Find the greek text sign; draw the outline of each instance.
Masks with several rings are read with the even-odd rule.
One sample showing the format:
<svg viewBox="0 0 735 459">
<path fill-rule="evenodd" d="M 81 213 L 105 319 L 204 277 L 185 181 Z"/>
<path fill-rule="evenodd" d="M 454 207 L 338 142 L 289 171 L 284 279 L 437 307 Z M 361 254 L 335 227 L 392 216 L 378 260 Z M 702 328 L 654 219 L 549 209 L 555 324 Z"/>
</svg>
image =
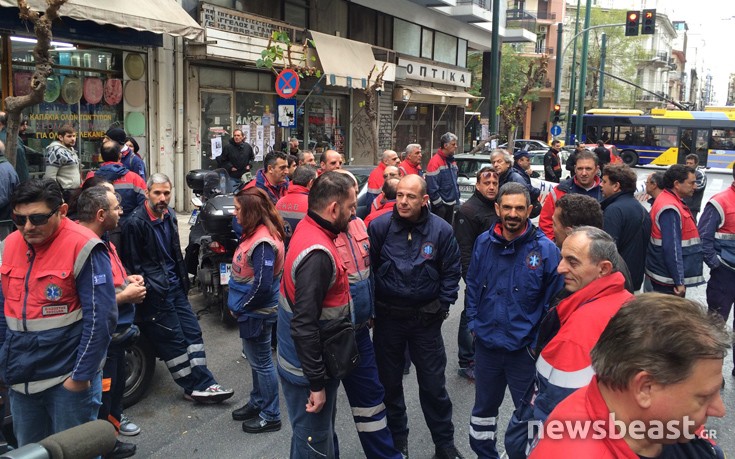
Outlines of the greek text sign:
<svg viewBox="0 0 735 459">
<path fill-rule="evenodd" d="M 405 71 L 405 78 L 414 80 L 434 82 L 464 87 L 471 87 L 471 73 L 468 71 L 428 64 L 422 62 L 414 61 L 402 58 L 399 58 L 398 67 Z"/>
</svg>

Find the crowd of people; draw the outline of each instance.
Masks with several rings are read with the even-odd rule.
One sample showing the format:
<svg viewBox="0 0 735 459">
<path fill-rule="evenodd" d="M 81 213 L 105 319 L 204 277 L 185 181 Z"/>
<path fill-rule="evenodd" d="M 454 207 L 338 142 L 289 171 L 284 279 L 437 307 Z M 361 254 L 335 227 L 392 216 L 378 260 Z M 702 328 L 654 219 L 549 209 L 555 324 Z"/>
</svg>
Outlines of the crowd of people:
<svg viewBox="0 0 735 459">
<path fill-rule="evenodd" d="M 474 195 L 461 204 L 454 156 L 458 137 L 447 132 L 423 171 L 421 145 L 410 143 L 402 154 L 387 149 L 368 180 L 369 214 L 364 221 L 356 215 L 358 183 L 336 150 L 326 150 L 318 159 L 292 139 L 285 152 L 269 152 L 251 179 L 252 150 L 236 131 L 219 160 L 235 187 L 235 216 L 241 239 L 232 261 L 228 301 L 251 372 L 252 390 L 232 416 L 247 434 L 281 431 L 280 402 L 284 400 L 292 430 L 290 457 L 340 457 L 335 420 L 337 392 L 344 387 L 364 455 L 370 458 L 407 458 L 410 432 L 403 378 L 411 362 L 415 367 L 421 409 L 438 458 L 459 458 L 452 402 L 446 387 L 447 357 L 441 329 L 465 282 L 464 301 L 458 331 L 458 375 L 475 383 L 474 405 L 469 416 L 469 446 L 479 458 L 498 458 L 497 435 L 503 430 L 508 458 L 559 458 L 580 450 L 583 457 L 720 457 L 721 451 L 702 433 L 708 416 L 724 416 L 721 394 L 723 360 L 732 340 L 724 324 L 735 298 L 735 184 L 706 202 L 700 220 L 686 202 L 707 184 L 690 165 L 675 165 L 646 179 L 652 202 L 650 213 L 635 199 L 636 173 L 584 149 L 575 152 L 570 178 L 563 180 L 557 142 L 547 155 L 546 179 L 558 183 L 543 201 L 525 171 L 526 156 L 495 149 L 489 166 L 477 171 Z M 143 332 L 189 402 L 220 403 L 235 393 L 219 384 L 207 366 L 202 332 L 188 299 L 189 278 L 182 257 L 175 211 L 169 207 L 173 183 L 162 173 L 146 174 L 119 129 L 109 130 L 101 148 L 103 164 L 82 183 L 73 132 L 63 128 L 50 153 L 49 178 L 19 181 L 9 193 L 8 213 L 17 229 L 3 241 L 0 376 L 8 387 L 16 437 L 21 445 L 93 419 L 107 419 L 125 436 L 141 430 L 122 414 L 123 350 Z M 615 432 L 613 416 L 627 425 L 693 421 L 674 437 L 659 437 L 650 428 L 617 435 L 577 438 L 568 430 L 551 428 L 567 421 L 591 422 Z M 706 309 L 685 298 L 687 288 L 704 283 L 703 262 L 710 267 Z M 509 420 L 497 416 L 507 388 L 516 409 Z M 130 457 L 136 446 L 119 440 L 110 457 Z"/>
</svg>

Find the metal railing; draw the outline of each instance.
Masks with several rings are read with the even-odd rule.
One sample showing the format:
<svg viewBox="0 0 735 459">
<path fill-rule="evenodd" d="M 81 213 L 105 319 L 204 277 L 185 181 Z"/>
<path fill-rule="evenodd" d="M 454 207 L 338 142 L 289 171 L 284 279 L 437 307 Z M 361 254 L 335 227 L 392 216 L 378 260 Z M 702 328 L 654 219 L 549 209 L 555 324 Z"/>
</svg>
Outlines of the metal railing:
<svg viewBox="0 0 735 459">
<path fill-rule="evenodd" d="M 489 0 L 457 0 L 455 5 L 465 5 L 470 4 L 478 6 L 489 11 L 491 11 L 492 7 L 492 2 Z"/>
</svg>

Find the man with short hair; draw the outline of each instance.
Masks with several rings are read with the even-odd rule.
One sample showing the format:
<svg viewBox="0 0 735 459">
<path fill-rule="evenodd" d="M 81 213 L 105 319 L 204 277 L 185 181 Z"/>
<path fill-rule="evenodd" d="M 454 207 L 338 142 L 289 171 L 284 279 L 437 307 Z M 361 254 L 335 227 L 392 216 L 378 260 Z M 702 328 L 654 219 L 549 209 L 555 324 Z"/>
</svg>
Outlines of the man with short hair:
<svg viewBox="0 0 735 459">
<path fill-rule="evenodd" d="M 476 381 L 475 402 L 470 423 L 470 446 L 479 457 L 498 458 L 496 439 L 497 418 L 507 386 L 510 390 L 514 404 L 517 408 L 534 375 L 534 362 L 527 349 L 535 344 L 538 325 L 552 298 L 562 287 L 562 279 L 557 272 L 560 256 L 558 248 L 530 222 L 531 199 L 526 186 L 518 183 L 507 183 L 500 188 L 494 206 L 499 220 L 486 232 L 480 235 L 476 241 L 466 277 L 467 286 L 466 293 L 468 327 L 475 337 L 475 375 Z"/>
<path fill-rule="evenodd" d="M 561 142 L 555 139 L 551 144 L 551 148 L 544 154 L 544 166 L 545 180 L 552 182 L 559 183 L 561 180 L 562 171 L 561 166 L 561 162 L 559 158 L 559 152 L 561 148 Z"/>
<path fill-rule="evenodd" d="M 123 225 L 121 255 L 127 271 L 140 274 L 145 278 L 146 296 L 139 309 L 140 327 L 153 346 L 158 357 L 165 362 L 175 382 L 184 389 L 184 400 L 205 403 L 219 403 L 233 396 L 234 391 L 220 386 L 206 365 L 206 358 L 201 329 L 187 297 L 189 286 L 189 279 L 183 260 L 178 233 L 178 227 L 175 212 L 169 206 L 172 195 L 172 183 L 165 174 L 155 173 L 150 176 L 147 183 L 146 202 L 135 209 Z"/>
<path fill-rule="evenodd" d="M 146 183 L 137 173 L 129 170 L 120 162 L 121 158 L 121 150 L 122 146 L 113 140 L 105 140 L 100 149 L 101 157 L 103 161 L 98 170 L 88 172 L 86 179 L 96 176 L 103 178 L 113 184 L 115 191 L 121 196 L 122 216 L 123 221 L 127 219 L 135 209 L 144 203 L 146 198 L 145 193 L 147 188 Z"/>
<path fill-rule="evenodd" d="M 112 336 L 103 370 L 103 381 L 102 404 L 97 418 L 109 421 L 121 435 L 137 435 L 141 428 L 130 422 L 124 424 L 122 400 L 125 387 L 126 372 L 125 349 L 133 344 L 139 333 L 138 328 L 134 325 L 135 305 L 144 299 L 146 291 L 142 275 L 127 275 L 113 243 L 105 240 L 105 233 L 114 230 L 117 226 L 123 211 L 116 195 L 106 186 L 94 186 L 82 192 L 77 201 L 77 214 L 80 225 L 89 229 L 105 242 L 112 269 L 112 279 L 116 292 L 115 300 L 117 305 L 118 317 L 117 325 Z M 122 442 L 118 440 L 110 456 L 116 458 L 123 458 L 135 455 L 136 444 Z"/>
<path fill-rule="evenodd" d="M 702 246 L 694 217 L 682 199 L 692 196 L 695 188 L 695 173 L 693 169 L 684 165 L 676 164 L 669 167 L 664 176 L 664 190 L 656 199 L 650 211 L 651 223 L 651 235 L 647 250 L 645 274 L 650 279 L 654 292 L 673 294 L 684 297 L 686 293 L 686 288 L 703 284 L 703 255 Z"/>
<path fill-rule="evenodd" d="M 562 259 L 557 269 L 558 273 L 564 277 L 566 296 L 546 314 L 540 327 L 539 337 L 534 350 L 536 374 L 521 405 L 514 413 L 505 435 L 505 446 L 510 458 L 525 458 L 525 452 L 529 442 L 529 422 L 537 421 L 544 422 L 555 406 L 580 387 L 586 386 L 592 378 L 591 364 L 589 354 L 610 319 L 632 295 L 625 288 L 625 276 L 616 269 L 618 255 L 614 240 L 601 229 L 589 226 L 581 226 L 574 229 L 563 245 L 561 251 Z M 558 324 L 554 327 L 546 326 L 552 322 Z"/>
<path fill-rule="evenodd" d="M 619 253 L 629 269 L 634 290 L 639 290 L 643 282 L 645 267 L 646 250 L 650 238 L 651 222 L 647 212 L 634 196 L 637 183 L 637 174 L 628 166 L 622 163 L 609 165 L 603 170 L 601 185 L 602 194 L 605 198 L 601 204 L 604 216 L 604 230 L 613 237 Z"/>
<path fill-rule="evenodd" d="M 452 404 L 446 389 L 446 354 L 442 338 L 441 327 L 458 295 L 461 266 L 459 250 L 450 225 L 440 217 L 429 212 L 426 182 L 417 175 L 412 174 L 402 178 L 397 187 L 397 202 L 392 213 L 385 214 L 373 220 L 368 228 L 371 245 L 371 261 L 375 279 L 375 323 L 373 336 L 380 379 L 385 389 L 388 425 L 392 433 L 395 446 L 404 456 L 408 456 L 408 422 L 402 382 L 407 344 L 416 370 L 420 392 L 420 401 L 426 423 L 431 433 L 437 458 L 462 458 L 454 443 L 454 426 L 452 422 Z"/>
<path fill-rule="evenodd" d="M 392 211 L 396 203 L 396 198 L 397 186 L 400 180 L 398 177 L 387 177 L 383 185 L 381 195 L 379 195 L 379 199 L 376 199 L 371 207 L 371 211 L 364 221 L 366 225 L 369 225 L 371 221 L 372 221 L 379 216 Z M 379 201 L 379 207 L 375 208 L 373 206 Z"/>
<path fill-rule="evenodd" d="M 430 200 L 432 212 L 442 218 L 451 225 L 453 220 L 454 206 L 459 202 L 460 196 L 458 184 L 458 170 L 454 156 L 457 149 L 457 136 L 451 132 L 447 132 L 440 137 L 440 146 L 436 154 L 429 161 L 425 175 L 427 190 Z"/>
<path fill-rule="evenodd" d="M 284 243 L 287 248 L 294 231 L 300 221 L 306 216 L 308 209 L 308 197 L 309 191 L 313 183 L 317 176 L 317 171 L 315 167 L 310 165 L 303 165 L 296 168 L 293 179 L 288 189 L 287 194 L 279 199 L 276 204 L 276 208 L 284 220 L 284 228 L 286 236 Z"/>
<path fill-rule="evenodd" d="M 286 195 L 288 188 L 288 158 L 285 153 L 277 151 L 272 151 L 266 155 L 263 161 L 263 167 L 257 171 L 256 177 L 244 186 L 244 189 L 255 187 L 262 189 L 275 205 L 281 197 Z"/>
<path fill-rule="evenodd" d="M 499 184 L 501 188 L 505 183 L 514 182 L 526 186 L 527 183 L 523 176 L 526 172 L 520 172 L 515 168 L 513 166 L 513 156 L 505 150 L 497 149 L 491 153 L 490 158 L 492 164 L 499 177 Z"/>
<path fill-rule="evenodd" d="M 368 206 L 368 215 L 373 213 L 385 207 L 386 202 L 386 198 L 382 190 L 372 201 Z M 383 170 L 383 181 L 393 178 L 399 179 L 402 177 L 400 167 L 392 166 L 386 166 Z"/>
<path fill-rule="evenodd" d="M 550 240 L 554 238 L 553 224 L 552 220 L 557 200 L 566 194 L 583 194 L 595 198 L 599 203 L 603 198 L 600 186 L 600 179 L 598 176 L 598 157 L 592 152 L 583 149 L 576 154 L 576 163 L 574 176 L 562 182 L 551 190 L 544 202 L 539 219 L 539 227 Z"/>
<path fill-rule="evenodd" d="M 76 141 L 77 135 L 73 126 L 66 124 L 60 127 L 57 132 L 56 138 L 51 144 L 47 146 L 44 153 L 46 166 L 44 178 L 56 180 L 65 192 L 66 198 L 73 191 L 78 189 L 81 185 L 81 162 L 77 153 L 74 148 Z"/>
<path fill-rule="evenodd" d="M 297 156 L 298 160 L 297 162 L 297 166 L 307 165 L 311 165 L 317 168 L 315 157 L 313 152 L 309 150 L 299 151 L 299 153 Z"/>
<path fill-rule="evenodd" d="M 356 195 L 351 177 L 335 172 L 325 172 L 315 180 L 308 197 L 308 213 L 295 230 L 286 257 L 280 291 L 278 314 L 278 370 L 292 428 L 290 458 L 306 458 L 316 454 L 322 457 L 335 457 L 336 435 L 334 428 L 334 418 L 339 380 L 327 377 L 323 356 L 323 347 L 319 337 L 320 329 L 330 320 L 349 317 L 351 304 L 349 280 L 335 243 L 338 234 L 346 230 L 356 210 Z"/>
<path fill-rule="evenodd" d="M 145 181 L 147 176 L 145 163 L 140 156 L 133 151 L 134 150 L 127 145 L 127 140 L 128 138 L 124 130 L 119 128 L 110 128 L 106 133 L 103 141 L 113 140 L 121 146 L 121 155 L 120 162 L 129 170 L 137 174 Z"/>
<path fill-rule="evenodd" d="M 101 401 L 101 368 L 117 319 L 111 262 L 104 244 L 95 234 L 66 218 L 67 204 L 63 202 L 62 190 L 56 181 L 49 179 L 32 179 L 18 185 L 11 199 L 12 219 L 17 229 L 5 239 L 2 257 L 2 304 L 0 316 L 0 377 L 8 388 L 14 432 L 20 446 L 39 441 L 50 435 L 96 419 Z"/>
<path fill-rule="evenodd" d="M 288 168 L 287 173 L 287 179 L 288 181 L 292 180 L 297 164 L 298 160 L 296 155 L 287 154 L 287 164 Z"/>
<path fill-rule="evenodd" d="M 294 156 L 298 156 L 301 151 L 299 149 L 300 142 L 299 141 L 296 137 L 291 137 L 289 140 L 289 149 L 288 153 Z"/>
<path fill-rule="evenodd" d="M 689 208 L 695 221 L 697 220 L 697 216 L 701 209 L 702 201 L 705 189 L 707 185 L 707 177 L 702 169 L 699 168 L 699 155 L 692 153 L 685 156 L 685 165 L 695 170 L 695 189 L 692 196 L 684 199 L 684 201 Z"/>
<path fill-rule="evenodd" d="M 649 174 L 646 180 L 645 187 L 646 193 L 651 197 L 646 201 L 652 206 L 655 200 L 660 194 L 664 189 L 663 181 L 664 173 L 660 171 Z"/>
<path fill-rule="evenodd" d="M 598 163 L 600 168 L 601 173 L 603 173 L 606 166 L 611 163 L 611 155 L 609 150 L 605 146 L 605 142 L 602 140 L 598 140 L 597 145 L 593 151 L 597 155 L 598 159 Z"/>
<path fill-rule="evenodd" d="M 718 313 L 725 321 L 729 317 L 735 298 L 735 169 L 733 169 L 733 183 L 725 190 L 713 196 L 706 205 L 699 222 L 698 229 L 702 242 L 704 260 L 710 269 L 710 278 L 707 284 L 707 303 L 709 310 Z M 732 373 L 735 377 L 735 368 Z"/>
<path fill-rule="evenodd" d="M 17 172 L 5 157 L 5 146 L 3 142 L 0 142 L 0 220 L 10 220 L 12 208 L 10 201 L 13 194 L 20 181 Z M 7 234 L 4 228 L 0 228 L 0 235 L 3 239 Z"/>
<path fill-rule="evenodd" d="M 573 453 L 574 457 L 595 458 L 683 457 L 710 458 L 724 457 L 722 451 L 695 433 L 706 423 L 709 416 L 724 417 L 725 409 L 721 394 L 723 360 L 733 341 L 722 320 L 713 320 L 698 303 L 677 297 L 658 294 L 644 294 L 634 298 L 611 319 L 591 352 L 592 371 L 596 374 L 588 386 L 579 389 L 555 407 L 544 425 L 545 434 L 531 454 L 530 459 L 556 459 Z M 593 425 L 595 434 L 580 435 L 560 426 Z M 553 427 L 555 434 L 548 435 Z"/>
<path fill-rule="evenodd" d="M 409 144 L 405 150 L 405 159 L 400 163 L 399 167 L 402 176 L 413 174 L 423 177 L 424 172 L 421 166 L 422 156 L 422 148 L 420 144 Z"/>
<path fill-rule="evenodd" d="M 476 173 L 476 185 L 473 194 L 459 209 L 454 224 L 455 236 L 459 245 L 462 269 L 462 277 L 465 281 L 475 242 L 478 236 L 489 229 L 497 219 L 497 214 L 495 208 L 495 200 L 499 187 L 498 175 L 491 166 L 485 166 Z M 464 307 L 460 317 L 458 333 L 458 375 L 472 381 L 474 380 L 474 339 L 468 329 L 466 312 L 467 304 L 465 295 Z"/>
<path fill-rule="evenodd" d="M 250 163 L 256 158 L 252 147 L 245 139 L 241 129 L 234 129 L 232 137 L 223 143 L 222 152 L 216 159 L 218 166 L 225 169 L 229 175 L 231 184 L 233 188 L 237 187 L 243 180 L 243 176 L 250 171 Z"/>
<path fill-rule="evenodd" d="M 342 168 L 343 160 L 342 155 L 338 152 L 334 150 L 327 150 L 320 156 L 320 174 L 326 172 L 332 171 L 338 169 Z"/>
<path fill-rule="evenodd" d="M 370 174 L 368 178 L 366 203 L 369 206 L 381 192 L 381 188 L 384 182 L 384 177 L 383 177 L 386 167 L 390 166 L 397 167 L 400 162 L 400 160 L 396 152 L 392 150 L 385 150 L 381 157 L 381 161 L 375 169 Z"/>
<path fill-rule="evenodd" d="M 577 142 L 574 150 L 569 156 L 566 162 L 565 166 L 566 170 L 570 172 L 570 178 L 574 177 L 576 173 L 576 162 L 579 154 L 584 152 L 588 152 L 593 153 L 586 149 L 584 145 Z M 599 165 L 599 159 L 595 154 L 595 158 L 597 158 L 598 162 L 597 164 Z"/>
<path fill-rule="evenodd" d="M 552 219 L 555 244 L 561 249 L 562 245 L 565 240 L 575 227 L 582 226 L 591 226 L 602 229 L 604 225 L 604 218 L 602 209 L 600 203 L 595 199 L 585 195 L 579 194 L 565 194 L 557 201 Z"/>
</svg>

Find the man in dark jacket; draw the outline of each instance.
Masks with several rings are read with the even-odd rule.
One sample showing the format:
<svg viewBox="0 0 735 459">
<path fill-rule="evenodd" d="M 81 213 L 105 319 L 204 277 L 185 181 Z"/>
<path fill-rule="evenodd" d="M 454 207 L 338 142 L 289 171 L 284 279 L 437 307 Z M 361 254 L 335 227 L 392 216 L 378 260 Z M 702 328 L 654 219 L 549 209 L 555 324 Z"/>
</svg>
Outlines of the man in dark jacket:
<svg viewBox="0 0 735 459">
<path fill-rule="evenodd" d="M 707 177 L 702 169 L 698 168 L 699 162 L 699 158 L 697 154 L 688 154 L 685 159 L 685 164 L 690 167 L 695 171 L 695 188 L 694 193 L 691 197 L 683 199 L 692 213 L 693 218 L 697 221 L 697 216 L 701 209 L 704 192 L 707 185 Z"/>
<path fill-rule="evenodd" d="M 602 195 L 606 198 L 601 202 L 604 218 L 604 230 L 614 238 L 619 253 L 629 269 L 634 289 L 639 290 L 643 282 L 645 267 L 646 252 L 650 237 L 651 227 L 651 221 L 647 212 L 634 196 L 636 188 L 637 176 L 626 164 L 613 164 L 606 167 L 603 173 L 601 184 Z"/>
<path fill-rule="evenodd" d="M 128 272 L 138 273 L 145 279 L 146 297 L 139 309 L 141 320 L 140 328 L 152 343 L 157 356 L 165 362 L 175 382 L 184 388 L 184 399 L 205 403 L 220 402 L 231 397 L 235 392 L 219 385 L 206 365 L 206 359 L 201 329 L 187 297 L 189 287 L 188 276 L 183 260 L 178 234 L 178 228 L 175 213 L 169 206 L 172 186 L 169 178 L 160 172 L 150 175 L 147 184 L 146 201 L 136 209 L 123 225 L 121 258 Z"/>
<path fill-rule="evenodd" d="M 530 222 L 531 202 L 526 186 L 509 182 L 500 188 L 495 204 L 498 220 L 489 230 L 478 237 L 466 277 L 467 285 L 466 293 L 468 326 L 475 337 L 475 358 L 476 395 L 470 423 L 470 446 L 480 458 L 498 458 L 495 438 L 498 414 L 508 385 L 515 407 L 519 404 L 534 375 L 534 362 L 527 349 L 535 344 L 538 326 L 552 298 L 563 286 L 562 278 L 557 272 L 560 256 L 559 249 Z"/>
<path fill-rule="evenodd" d="M 460 252 L 450 225 L 440 217 L 430 212 L 427 206 L 429 199 L 424 179 L 412 173 L 400 180 L 397 190 L 397 202 L 392 213 L 383 215 L 373 220 L 368 230 L 371 242 L 370 254 L 375 280 L 375 316 L 374 339 L 379 376 L 384 387 L 388 422 L 396 448 L 408 457 L 408 421 L 402 383 L 406 344 L 409 348 L 412 361 L 416 366 L 421 395 L 420 399 L 426 422 L 431 432 L 438 458 L 461 458 L 454 444 L 454 427 L 452 421 L 452 404 L 446 389 L 445 371 L 446 355 L 442 339 L 441 326 L 448 314 L 449 308 L 457 299 L 461 274 Z"/>
<path fill-rule="evenodd" d="M 455 235 L 460 249 L 463 279 L 465 279 L 475 241 L 480 234 L 488 230 L 497 219 L 495 208 L 495 199 L 499 187 L 498 175 L 492 167 L 486 166 L 478 171 L 475 190 L 473 194 L 459 209 L 454 224 Z M 474 380 L 474 340 L 467 327 L 466 302 L 465 307 L 461 313 L 458 334 L 458 361 L 459 365 L 458 374 L 470 380 Z"/>
<path fill-rule="evenodd" d="M 611 155 L 609 150 L 604 146 L 604 142 L 600 139 L 597 143 L 597 147 L 593 151 L 598 157 L 599 166 L 602 173 L 604 173 L 604 169 L 606 165 L 608 165 L 611 161 Z"/>
<path fill-rule="evenodd" d="M 230 177 L 233 188 L 240 184 L 243 175 L 250 170 L 250 162 L 254 160 L 254 153 L 252 148 L 248 143 L 244 141 L 244 136 L 241 130 L 237 129 L 233 131 L 232 137 L 224 144 L 222 154 L 216 159 L 219 167 L 226 169 Z"/>
<path fill-rule="evenodd" d="M 551 147 L 544 156 L 544 164 L 545 180 L 551 182 L 560 183 L 562 173 L 561 162 L 559 156 L 561 145 L 560 141 L 554 140 L 551 145 Z"/>
<path fill-rule="evenodd" d="M 537 202 L 540 195 L 540 190 L 531 185 L 530 177 L 524 171 L 519 168 L 513 167 L 513 157 L 506 150 L 495 150 L 491 155 L 491 162 L 499 177 L 499 188 L 508 183 L 513 182 L 521 184 L 525 186 L 529 192 L 532 202 Z M 528 157 L 527 151 L 521 151 L 517 154 L 519 158 Z"/>
</svg>

